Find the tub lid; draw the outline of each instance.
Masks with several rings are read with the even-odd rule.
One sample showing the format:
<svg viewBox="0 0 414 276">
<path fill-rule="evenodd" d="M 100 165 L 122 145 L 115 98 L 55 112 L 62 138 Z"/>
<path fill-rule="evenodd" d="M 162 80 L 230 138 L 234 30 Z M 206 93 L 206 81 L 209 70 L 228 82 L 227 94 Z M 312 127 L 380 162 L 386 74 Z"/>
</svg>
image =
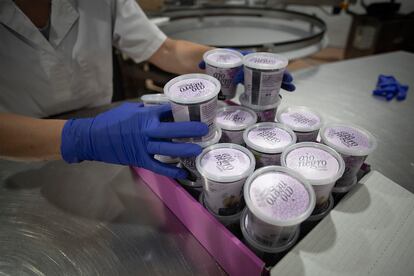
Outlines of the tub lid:
<svg viewBox="0 0 414 276">
<path fill-rule="evenodd" d="M 303 176 L 313 185 L 324 185 L 333 183 L 341 177 L 344 172 L 345 164 L 343 159 L 340 154 L 333 149 L 323 144 L 312 142 L 303 142 L 289 146 L 282 154 L 281 161 L 282 166 L 290 168 L 301 174 Z"/>
<path fill-rule="evenodd" d="M 243 57 L 243 64 L 251 68 L 262 70 L 275 70 L 285 68 L 288 64 L 288 59 L 285 57 L 281 55 L 272 53 L 264 52 L 254 52 L 256 53 L 251 53 Z"/>
<path fill-rule="evenodd" d="M 377 146 L 377 142 L 375 138 L 371 133 L 364 129 L 358 126 L 348 123 L 331 123 L 325 125 L 321 130 L 321 139 L 323 143 L 331 147 L 340 153 L 345 155 L 356 156 L 366 156 L 373 152 Z"/>
<path fill-rule="evenodd" d="M 296 141 L 296 136 L 294 132 L 287 126 L 279 123 L 271 122 L 262 122 L 254 125 L 246 129 L 243 134 L 243 138 L 247 146 L 259 152 L 266 153 L 273 153 L 275 154 L 280 153 L 287 147 L 295 143 Z"/>
<path fill-rule="evenodd" d="M 247 206 L 254 216 L 269 224 L 283 227 L 297 225 L 307 219 L 311 214 L 315 206 L 315 193 L 311 185 L 308 181 L 299 174 L 291 169 L 279 166 L 266 166 L 255 171 L 246 181 L 244 188 L 244 196 Z"/>
<path fill-rule="evenodd" d="M 196 159 L 196 165 L 197 169 L 203 177 L 216 182 L 220 182 L 224 183 L 237 181 L 247 177 L 254 171 L 255 165 L 255 159 L 252 153 L 247 149 L 239 145 L 228 143 L 219 143 L 205 148 L 201 154 Z"/>
<path fill-rule="evenodd" d="M 187 74 L 171 79 L 164 87 L 164 92 L 170 101 L 181 104 L 195 104 L 204 102 L 209 100 L 217 96 L 221 88 L 220 83 L 217 79 L 205 74 Z"/>
<path fill-rule="evenodd" d="M 246 129 L 248 127 L 256 123 L 257 121 L 257 114 L 250 109 L 240 106 L 227 106 L 221 108 L 217 111 L 216 118 L 216 125 L 222 129 L 234 131 Z"/>
<path fill-rule="evenodd" d="M 289 106 L 291 107 L 286 107 L 278 111 L 276 117 L 278 122 L 288 125 L 290 127 L 295 131 L 302 132 L 308 132 L 318 130 L 322 126 L 323 122 L 322 116 L 316 111 L 310 108 L 303 106 Z"/>
<path fill-rule="evenodd" d="M 239 52 L 235 50 L 229 49 L 222 49 L 218 48 L 206 52 L 204 53 L 203 58 L 205 62 L 215 67 L 222 68 L 232 68 L 241 66 L 243 63 L 243 55 Z"/>
</svg>

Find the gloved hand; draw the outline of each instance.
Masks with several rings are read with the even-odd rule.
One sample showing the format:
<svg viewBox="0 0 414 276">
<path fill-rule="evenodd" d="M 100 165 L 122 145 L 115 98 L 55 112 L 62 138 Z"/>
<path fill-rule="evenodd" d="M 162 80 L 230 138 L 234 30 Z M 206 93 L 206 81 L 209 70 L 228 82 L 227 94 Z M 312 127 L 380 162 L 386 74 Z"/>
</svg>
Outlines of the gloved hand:
<svg viewBox="0 0 414 276">
<path fill-rule="evenodd" d="M 292 84 L 293 78 L 291 74 L 286 70 L 285 71 L 283 77 L 281 88 L 292 93 L 296 88 L 294 84 Z M 236 84 L 240 84 L 238 83 L 244 84 L 244 72 L 242 68 L 236 75 L 233 81 Z M 242 55 L 246 55 L 251 53 L 254 51 L 248 50 L 244 50 L 232 49 L 230 50 L 235 50 L 240 52 Z M 199 63 L 199 68 L 203 70 L 207 67 L 204 60 Z"/>
<path fill-rule="evenodd" d="M 153 154 L 158 154 L 176 157 L 186 157 L 195 156 L 201 153 L 202 149 L 199 145 L 188 143 L 174 143 L 167 140 L 173 138 L 183 138 L 204 136 L 209 132 L 206 124 L 199 122 L 160 122 L 160 119 L 172 116 L 170 104 L 155 106 L 143 107 L 144 104 L 126 103 L 118 107 L 98 115 L 94 118 L 72 119 L 66 122 L 62 131 L 61 148 L 61 153 L 64 160 L 69 163 L 76 163 L 85 160 L 92 160 L 110 163 L 142 167 L 173 178 L 186 178 L 188 174 L 185 170 L 161 163 L 153 158 Z"/>
</svg>

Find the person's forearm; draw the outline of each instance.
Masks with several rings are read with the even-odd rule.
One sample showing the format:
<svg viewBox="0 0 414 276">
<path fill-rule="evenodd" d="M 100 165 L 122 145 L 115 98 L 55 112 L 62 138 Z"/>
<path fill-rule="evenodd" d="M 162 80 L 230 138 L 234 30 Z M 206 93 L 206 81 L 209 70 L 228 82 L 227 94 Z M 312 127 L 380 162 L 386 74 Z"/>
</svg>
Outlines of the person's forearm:
<svg viewBox="0 0 414 276">
<path fill-rule="evenodd" d="M 167 39 L 160 48 L 149 60 L 153 64 L 166 71 L 177 74 L 181 74 L 203 72 L 198 66 L 199 63 L 202 59 L 205 52 L 214 48 L 207 46 L 203 45 L 181 40 L 175 40 L 167 38 Z"/>
<path fill-rule="evenodd" d="M 61 159 L 60 149 L 61 139 L 61 134 L 65 121 L 63 120 L 54 120 L 38 119 L 7 113 L 0 113 L 0 157 L 2 158 L 14 160 L 48 160 Z"/>
</svg>

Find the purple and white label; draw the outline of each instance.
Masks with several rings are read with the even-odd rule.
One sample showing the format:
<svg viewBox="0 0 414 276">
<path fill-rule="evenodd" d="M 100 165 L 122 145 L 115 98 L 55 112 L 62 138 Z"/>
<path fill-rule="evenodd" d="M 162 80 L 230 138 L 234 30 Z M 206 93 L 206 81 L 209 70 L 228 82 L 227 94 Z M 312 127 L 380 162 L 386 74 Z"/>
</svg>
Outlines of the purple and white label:
<svg viewBox="0 0 414 276">
<path fill-rule="evenodd" d="M 255 105 L 263 106 L 278 102 L 279 92 L 282 83 L 284 70 L 285 69 L 281 69 L 267 72 L 249 68 L 245 66 L 244 69 L 244 83 L 247 100 L 250 104 Z"/>
<path fill-rule="evenodd" d="M 210 54 L 206 57 L 206 63 L 212 62 L 221 64 L 227 66 L 235 64 L 239 64 L 242 60 L 240 56 L 236 54 L 227 51 L 225 52 L 214 52 Z"/>
<path fill-rule="evenodd" d="M 200 139 L 193 138 L 194 141 L 198 141 L 203 140 L 203 141 L 208 140 L 214 135 L 216 130 L 214 122 L 215 120 L 215 116 L 217 108 L 217 99 L 213 98 L 212 100 L 199 104 L 188 105 L 178 104 L 174 102 L 171 102 L 171 106 L 174 119 L 175 122 L 192 121 L 199 121 L 207 124 L 209 128 L 208 134 Z"/>
<path fill-rule="evenodd" d="M 309 193 L 300 181 L 293 177 L 281 172 L 269 172 L 258 176 L 251 184 L 249 191 L 253 206 L 268 218 L 273 218 L 280 221 L 283 220 L 287 220 L 296 218 L 306 212 L 309 207 L 310 201 Z"/>
<path fill-rule="evenodd" d="M 230 99 L 234 97 L 236 92 L 237 85 L 234 81 L 234 79 L 237 74 L 240 70 L 240 67 L 230 68 L 218 68 L 207 64 L 206 67 L 206 73 L 211 76 L 215 78 L 220 82 L 221 86 L 221 93 L 224 97 L 222 98 L 226 99 Z"/>
<path fill-rule="evenodd" d="M 343 176 L 336 182 L 335 186 L 338 187 L 342 187 L 352 185 L 354 182 L 354 180 L 357 176 L 359 170 L 367 157 L 368 156 L 350 156 L 341 154 L 344 160 L 345 164 L 345 170 Z"/>
<path fill-rule="evenodd" d="M 213 95 L 216 93 L 216 85 L 212 82 L 205 79 L 199 78 L 193 78 L 189 79 L 185 79 L 178 81 L 172 85 L 169 89 L 170 97 L 174 99 L 174 98 L 183 99 L 192 99 L 205 96 L 210 94 Z"/>
<path fill-rule="evenodd" d="M 273 56 L 268 56 L 252 55 L 247 59 L 247 63 L 252 63 L 258 65 L 271 65 L 275 67 L 277 66 L 278 67 L 283 66 L 285 63 L 285 61 Z"/>
<path fill-rule="evenodd" d="M 291 151 L 287 155 L 285 161 L 288 168 L 291 168 L 297 171 L 305 177 L 305 178 L 313 180 L 321 180 L 334 177 L 338 172 L 340 168 L 340 165 L 337 159 L 328 152 L 318 148 L 308 147 L 301 147 Z"/>
<path fill-rule="evenodd" d="M 280 117 L 281 122 L 292 127 L 293 128 L 311 128 L 318 124 L 320 124 L 321 120 L 317 115 L 311 112 L 305 111 L 289 111 L 281 114 Z"/>
<path fill-rule="evenodd" d="M 222 176 L 229 177 L 235 177 L 241 175 L 247 171 L 250 167 L 251 163 L 249 156 L 245 153 L 239 150 L 230 148 L 218 148 L 210 151 L 203 155 L 201 161 L 201 165 L 205 171 L 218 177 Z"/>
<path fill-rule="evenodd" d="M 326 139 L 331 143 L 336 146 L 340 149 L 351 150 L 366 150 L 371 148 L 369 137 L 355 128 L 342 126 L 338 127 L 326 128 L 325 133 Z"/>
<path fill-rule="evenodd" d="M 280 128 L 272 127 L 259 127 L 250 131 L 247 136 L 248 140 L 254 144 L 269 150 L 278 149 L 282 149 L 287 146 L 291 144 L 293 139 L 291 135 L 285 130 Z"/>
<path fill-rule="evenodd" d="M 251 113 L 244 110 L 225 110 L 221 112 L 219 112 L 216 116 L 216 122 L 223 126 L 222 128 L 227 128 L 231 129 L 234 128 L 238 128 L 251 125 L 255 123 L 255 119 Z"/>
</svg>

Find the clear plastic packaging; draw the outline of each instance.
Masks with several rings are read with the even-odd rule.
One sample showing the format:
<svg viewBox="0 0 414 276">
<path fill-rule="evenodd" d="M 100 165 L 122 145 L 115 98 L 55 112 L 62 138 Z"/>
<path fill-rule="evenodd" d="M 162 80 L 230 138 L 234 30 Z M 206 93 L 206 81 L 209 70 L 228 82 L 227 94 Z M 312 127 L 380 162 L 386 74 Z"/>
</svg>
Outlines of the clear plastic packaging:
<svg viewBox="0 0 414 276">
<path fill-rule="evenodd" d="M 337 180 L 343 175 L 345 168 L 345 164 L 341 155 L 331 148 L 325 145 L 313 142 L 302 142 L 290 146 L 282 153 L 281 160 L 282 166 L 295 170 L 308 180 L 315 192 L 316 196 L 316 208 L 325 204 L 331 196 L 331 192 Z"/>
<path fill-rule="evenodd" d="M 243 134 L 243 138 L 247 148 L 251 150 L 256 159 L 256 168 L 271 165 L 280 165 L 280 157 L 284 149 L 296 142 L 296 135 L 290 128 L 282 124 L 273 122 L 265 122 L 256 124 L 246 129 Z"/>
<path fill-rule="evenodd" d="M 206 206 L 204 199 L 204 195 L 205 194 L 201 193 L 199 199 L 200 204 L 202 204 L 214 217 L 230 230 L 234 230 L 238 227 L 243 210 L 241 210 L 235 214 L 226 216 L 222 216 L 215 213 Z"/>
<path fill-rule="evenodd" d="M 207 124 L 209 128 L 209 133 L 200 139 L 196 138 L 188 139 L 191 141 L 202 141 L 209 140 L 214 135 L 215 127 L 215 118 L 217 106 L 217 96 L 220 90 L 220 82 L 216 79 L 205 74 L 185 74 L 170 80 L 164 87 L 164 92 L 170 101 L 173 115 L 174 121 L 178 122 L 187 121 L 199 121 Z"/>
<path fill-rule="evenodd" d="M 217 112 L 216 117 L 216 126 L 222 130 L 222 134 L 220 142 L 225 143 L 232 143 L 242 145 L 244 144 L 243 137 L 243 131 L 250 126 L 256 123 L 257 119 L 257 116 L 255 112 L 247 108 L 240 106 L 228 106 L 220 108 Z"/>
<path fill-rule="evenodd" d="M 244 79 L 245 93 L 249 104 L 261 106 L 272 104 L 278 101 L 279 96 L 279 92 L 282 82 L 285 69 L 288 64 L 288 59 L 281 55 L 264 52 L 257 52 L 246 55 L 243 59 L 244 69 Z"/>
<path fill-rule="evenodd" d="M 255 159 L 252 153 L 247 149 L 239 145 L 228 143 L 222 143 L 207 147 L 203 151 L 196 159 L 196 166 L 199 173 L 201 174 L 203 182 L 203 189 L 206 205 L 210 210 L 219 215 L 225 216 L 235 214 L 241 210 L 242 189 L 247 177 L 253 173 L 255 166 Z"/>
<path fill-rule="evenodd" d="M 194 183 L 193 186 L 198 187 L 202 187 L 202 178 L 196 167 L 196 156 L 191 156 L 193 157 L 180 157 L 179 160 L 182 165 L 190 172 L 189 180 Z M 199 145 L 203 148 L 203 149 L 215 144 L 217 144 L 221 138 L 222 134 L 221 128 L 217 128 L 216 131 L 215 135 L 209 140 L 201 142 L 192 142 Z"/>
<path fill-rule="evenodd" d="M 165 94 L 160 94 L 146 94 L 141 96 L 141 100 L 144 104 L 144 106 L 149 106 L 165 104 L 169 103 L 169 101 Z"/>
<path fill-rule="evenodd" d="M 246 107 L 252 110 L 256 113 L 258 118 L 257 122 L 274 122 L 277 112 L 278 108 L 281 103 L 281 97 L 279 97 L 277 101 L 275 103 L 261 106 L 255 105 L 250 104 L 245 93 L 241 95 L 240 96 L 240 101 L 241 105 Z"/>
<path fill-rule="evenodd" d="M 233 98 L 235 96 L 237 85 L 234 81 L 235 77 L 240 71 L 242 67 L 243 61 L 243 55 L 237 51 L 229 49 L 214 49 L 204 53 L 203 58 L 206 64 L 206 74 L 207 74 L 219 80 L 221 85 L 221 90 L 218 96 L 220 100 Z"/>
<path fill-rule="evenodd" d="M 249 212 L 248 216 L 247 231 L 251 237 L 263 244 L 270 247 L 277 247 L 284 244 L 294 236 L 301 222 L 305 221 L 311 214 L 315 206 L 315 194 L 311 185 L 298 173 L 288 168 L 277 166 L 268 166 L 257 170 L 247 179 L 244 188 L 244 198 Z"/>
<path fill-rule="evenodd" d="M 334 192 L 347 192 L 357 181 L 357 174 L 368 155 L 376 149 L 377 145 L 377 141 L 371 133 L 361 127 L 347 123 L 331 123 L 325 125 L 321 130 L 321 142 L 336 150 L 343 157 L 345 164 L 345 171 L 342 177 L 336 181 Z"/>
<path fill-rule="evenodd" d="M 290 106 L 282 109 L 278 111 L 276 117 L 278 122 L 282 123 L 290 127 L 295 133 L 297 137 L 297 142 L 316 142 L 318 135 L 320 129 L 323 123 L 323 119 L 321 115 L 316 111 L 307 107 L 303 106 Z"/>
</svg>

